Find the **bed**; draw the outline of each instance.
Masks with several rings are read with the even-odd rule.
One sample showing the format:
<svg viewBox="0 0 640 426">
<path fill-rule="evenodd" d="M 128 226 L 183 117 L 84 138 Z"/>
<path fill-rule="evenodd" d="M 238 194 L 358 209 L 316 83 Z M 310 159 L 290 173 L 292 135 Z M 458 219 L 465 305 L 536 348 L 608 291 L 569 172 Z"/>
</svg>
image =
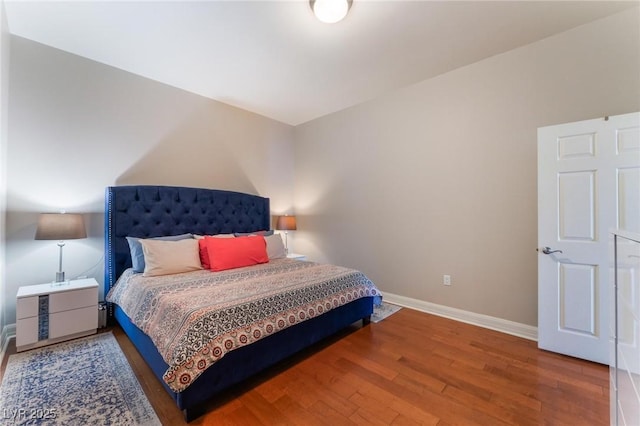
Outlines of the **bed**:
<svg viewBox="0 0 640 426">
<path fill-rule="evenodd" d="M 197 369 L 192 365 L 208 364 L 196 375 L 185 373 L 167 359 L 167 348 L 158 342 L 158 338 L 139 318 L 150 316 L 145 314 L 126 314 L 129 307 L 125 298 L 119 303 L 108 303 L 109 319 L 117 321 L 183 413 L 187 422 L 203 414 L 207 403 L 231 387 L 296 353 L 360 320 L 366 325 L 370 319 L 374 303 L 379 303 L 380 296 L 374 285 L 363 290 L 364 283 L 357 283 L 341 294 L 342 303 L 331 306 L 320 301 L 317 309 L 307 307 L 300 320 L 274 330 L 268 323 L 268 332 L 256 339 L 251 338 L 256 331 L 248 326 L 250 342 L 243 341 L 211 362 L 192 357 L 178 367 Z M 141 274 L 132 274 L 132 257 L 127 237 L 147 238 L 187 234 L 208 235 L 244 233 L 249 234 L 271 229 L 269 199 L 254 195 L 213 189 L 141 185 L 107 187 L 105 197 L 105 295 L 118 293 L 117 285 Z M 281 270 L 300 279 L 309 270 L 309 283 L 313 273 L 323 268 L 342 273 L 339 267 L 326 266 L 296 260 L 278 259 L 271 262 L 224 272 L 197 271 L 178 275 L 188 277 L 195 287 L 204 279 L 236 280 L 238 276 L 250 275 L 255 280 L 264 269 L 265 276 L 272 276 Z M 256 310 L 261 330 L 265 331 L 265 319 L 271 314 L 272 306 L 267 314 Z M 213 353 L 212 346 L 201 350 L 197 353 Z M 273 306 L 265 300 L 256 305 Z M 164 287 L 165 282 L 148 288 Z M 195 357 L 194 351 L 190 349 L 187 354 Z M 183 384 L 181 377 L 190 377 Z M 156 296 L 147 296 L 155 302 Z M 243 289 L 240 293 L 251 292 Z"/>
</svg>

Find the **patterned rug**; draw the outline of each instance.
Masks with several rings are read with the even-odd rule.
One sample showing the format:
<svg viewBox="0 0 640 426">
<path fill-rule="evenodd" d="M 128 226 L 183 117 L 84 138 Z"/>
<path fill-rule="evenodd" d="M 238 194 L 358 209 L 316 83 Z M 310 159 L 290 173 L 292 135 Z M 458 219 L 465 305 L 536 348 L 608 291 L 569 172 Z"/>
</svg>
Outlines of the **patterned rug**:
<svg viewBox="0 0 640 426">
<path fill-rule="evenodd" d="M 381 302 L 383 303 L 379 306 L 374 306 L 374 311 L 371 317 L 371 322 L 377 323 L 388 317 L 401 309 L 402 307 L 388 303 Z"/>
<path fill-rule="evenodd" d="M 40 424 L 81 425 L 161 425 L 115 338 L 111 333 L 102 333 L 93 336 L 12 355 L 9 358 L 0 390 L 0 425 Z"/>
</svg>

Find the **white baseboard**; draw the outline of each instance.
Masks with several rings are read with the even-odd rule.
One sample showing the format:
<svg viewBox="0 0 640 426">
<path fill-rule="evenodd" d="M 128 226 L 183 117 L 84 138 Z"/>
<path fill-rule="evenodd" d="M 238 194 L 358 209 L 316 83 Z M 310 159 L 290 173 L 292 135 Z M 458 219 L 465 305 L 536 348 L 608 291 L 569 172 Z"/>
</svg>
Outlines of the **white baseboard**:
<svg viewBox="0 0 640 426">
<path fill-rule="evenodd" d="M 5 354 L 9 343 L 11 339 L 15 338 L 15 334 L 16 326 L 15 324 L 10 324 L 5 326 L 0 334 L 0 365 L 2 362 Z"/>
<path fill-rule="evenodd" d="M 384 300 L 390 303 L 402 306 L 435 315 L 478 326 L 520 337 L 530 340 L 537 341 L 538 332 L 537 327 L 476 313 L 407 297 L 384 292 L 382 292 Z"/>
</svg>

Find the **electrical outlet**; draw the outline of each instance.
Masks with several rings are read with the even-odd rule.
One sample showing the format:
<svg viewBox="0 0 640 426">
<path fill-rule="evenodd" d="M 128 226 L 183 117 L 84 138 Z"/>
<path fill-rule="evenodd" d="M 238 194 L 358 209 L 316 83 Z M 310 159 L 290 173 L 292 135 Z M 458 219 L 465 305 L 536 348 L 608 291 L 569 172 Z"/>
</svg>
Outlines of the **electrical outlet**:
<svg viewBox="0 0 640 426">
<path fill-rule="evenodd" d="M 451 284 L 451 276 L 449 275 L 443 275 L 443 284 L 446 286 L 450 286 Z"/>
</svg>

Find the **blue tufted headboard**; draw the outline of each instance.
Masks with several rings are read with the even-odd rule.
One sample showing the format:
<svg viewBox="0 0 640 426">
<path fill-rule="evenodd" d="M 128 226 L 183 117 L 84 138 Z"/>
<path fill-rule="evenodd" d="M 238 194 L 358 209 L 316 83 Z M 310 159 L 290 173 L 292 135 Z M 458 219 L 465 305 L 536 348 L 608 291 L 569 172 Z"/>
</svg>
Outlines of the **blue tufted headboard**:
<svg viewBox="0 0 640 426">
<path fill-rule="evenodd" d="M 125 269 L 131 267 L 131 257 L 126 237 L 131 236 L 143 238 L 187 233 L 202 234 L 210 234 L 241 232 L 250 232 L 270 229 L 270 218 L 269 199 L 254 195 L 222 190 L 166 186 L 142 186 L 121 186 L 107 187 L 105 197 L 105 295 Z"/>
</svg>

